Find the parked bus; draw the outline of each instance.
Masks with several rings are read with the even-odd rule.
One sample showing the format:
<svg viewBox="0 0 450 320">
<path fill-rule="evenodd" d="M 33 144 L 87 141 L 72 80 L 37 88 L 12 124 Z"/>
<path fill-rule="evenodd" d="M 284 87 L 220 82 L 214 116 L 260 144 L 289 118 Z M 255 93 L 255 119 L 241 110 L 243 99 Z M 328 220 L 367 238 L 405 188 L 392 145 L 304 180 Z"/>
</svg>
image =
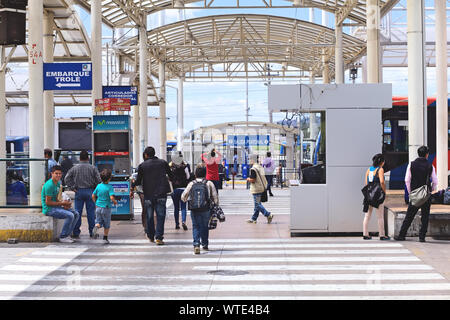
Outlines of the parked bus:
<svg viewBox="0 0 450 320">
<path fill-rule="evenodd" d="M 389 182 L 389 189 L 397 189 L 404 190 L 404 179 L 409 159 L 408 150 L 408 97 L 393 97 L 393 104 L 392 109 L 382 110 L 383 132 L 383 154 L 386 160 L 385 171 L 390 173 Z M 430 150 L 429 161 L 436 165 L 436 98 L 427 98 L 427 145 Z M 450 98 L 447 103 L 450 107 Z"/>
</svg>

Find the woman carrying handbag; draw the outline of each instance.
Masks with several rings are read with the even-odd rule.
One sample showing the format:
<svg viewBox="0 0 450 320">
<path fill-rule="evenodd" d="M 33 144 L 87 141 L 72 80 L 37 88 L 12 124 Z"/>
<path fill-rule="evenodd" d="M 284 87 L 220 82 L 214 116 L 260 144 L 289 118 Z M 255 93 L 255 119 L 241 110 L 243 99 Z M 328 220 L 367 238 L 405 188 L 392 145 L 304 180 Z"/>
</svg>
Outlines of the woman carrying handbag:
<svg viewBox="0 0 450 320">
<path fill-rule="evenodd" d="M 365 182 L 365 186 L 362 191 L 364 195 L 364 204 L 363 211 L 365 215 L 363 223 L 363 240 L 370 240 L 371 236 L 369 235 L 368 226 L 374 208 L 377 208 L 377 217 L 380 240 L 390 240 L 390 237 L 385 235 L 384 220 L 384 200 L 386 192 L 386 189 L 384 177 L 384 171 L 383 167 L 385 163 L 384 155 L 380 154 L 376 154 L 372 159 L 374 165 L 367 169 L 364 180 Z"/>
</svg>

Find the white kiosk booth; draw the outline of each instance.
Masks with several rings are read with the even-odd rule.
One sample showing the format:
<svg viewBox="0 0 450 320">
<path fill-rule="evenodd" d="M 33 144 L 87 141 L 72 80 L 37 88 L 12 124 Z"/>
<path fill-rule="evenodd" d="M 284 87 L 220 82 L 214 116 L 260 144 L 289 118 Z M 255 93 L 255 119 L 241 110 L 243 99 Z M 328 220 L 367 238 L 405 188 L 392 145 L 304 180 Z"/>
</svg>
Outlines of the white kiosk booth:
<svg viewBox="0 0 450 320">
<path fill-rule="evenodd" d="M 361 191 L 366 169 L 371 165 L 373 156 L 382 151 L 382 117 L 381 109 L 392 108 L 392 84 L 300 84 L 298 85 L 273 85 L 269 87 L 268 94 L 269 112 L 292 112 L 313 113 L 320 116 L 322 144 L 321 149 L 323 154 L 319 158 L 325 179 L 321 179 L 320 183 L 302 183 L 296 186 L 290 186 L 291 212 L 290 226 L 291 236 L 357 234 L 362 234 L 363 208 L 363 197 Z M 377 231 L 375 215 L 371 222 L 369 232 Z"/>
</svg>

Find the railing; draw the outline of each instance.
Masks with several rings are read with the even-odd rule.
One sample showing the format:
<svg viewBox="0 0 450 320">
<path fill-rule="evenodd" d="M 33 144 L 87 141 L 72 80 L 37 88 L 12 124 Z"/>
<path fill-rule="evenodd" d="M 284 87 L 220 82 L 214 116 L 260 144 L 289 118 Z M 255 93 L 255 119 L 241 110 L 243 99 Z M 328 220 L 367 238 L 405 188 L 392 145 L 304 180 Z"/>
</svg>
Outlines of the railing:
<svg viewBox="0 0 450 320">
<path fill-rule="evenodd" d="M 0 158 L 0 208 L 41 208 L 41 206 L 31 205 L 29 204 L 30 200 L 30 162 L 39 162 L 43 163 L 42 170 L 45 170 L 43 177 L 47 174 L 48 168 L 48 159 L 32 158 L 25 158 L 15 154 L 13 156 L 14 157 Z M 42 185 L 45 181 L 45 178 L 42 182 Z"/>
</svg>

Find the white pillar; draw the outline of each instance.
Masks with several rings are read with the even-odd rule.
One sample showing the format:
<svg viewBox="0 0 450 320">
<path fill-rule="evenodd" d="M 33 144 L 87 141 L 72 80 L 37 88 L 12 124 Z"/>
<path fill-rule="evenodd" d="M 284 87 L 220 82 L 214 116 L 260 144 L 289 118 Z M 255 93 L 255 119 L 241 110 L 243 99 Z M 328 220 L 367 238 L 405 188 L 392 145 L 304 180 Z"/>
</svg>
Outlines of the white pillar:
<svg viewBox="0 0 450 320">
<path fill-rule="evenodd" d="M 315 18 L 314 9 L 315 8 L 309 8 L 309 22 L 314 23 Z"/>
<path fill-rule="evenodd" d="M 101 0 L 91 0 L 91 50 L 92 72 L 92 111 L 94 114 L 95 104 L 95 99 L 102 99 L 102 10 L 101 12 L 102 7 Z"/>
<path fill-rule="evenodd" d="M 46 90 L 44 93 L 44 147 L 53 150 L 54 148 L 54 93 L 50 90 Z M 49 63 L 54 63 L 53 36 L 53 27 L 54 13 L 49 11 L 44 16 L 44 36 L 43 40 L 44 50 L 44 62 Z"/>
<path fill-rule="evenodd" d="M 366 5 L 367 18 L 366 22 L 367 32 L 367 65 L 368 69 L 367 71 L 368 83 L 380 83 L 380 35 L 379 37 L 380 30 L 380 13 L 379 0 L 367 0 Z"/>
<path fill-rule="evenodd" d="M 343 57 L 342 36 L 342 26 L 343 25 L 339 26 L 336 25 L 335 30 L 335 36 L 336 40 L 335 47 L 335 83 L 338 84 L 343 84 L 344 82 L 344 64 Z"/>
<path fill-rule="evenodd" d="M 448 93 L 447 76 L 448 72 L 447 67 L 447 33 L 446 0 L 435 0 L 435 11 L 436 19 L 435 23 L 436 29 L 436 75 L 437 89 L 436 112 L 436 143 L 438 187 L 438 190 L 446 189 L 448 185 L 448 180 L 447 176 L 448 170 Z"/>
<path fill-rule="evenodd" d="M 145 25 L 139 28 L 139 71 L 140 91 L 139 126 L 139 140 L 140 148 L 139 157 L 142 157 L 142 153 L 148 145 L 147 136 L 148 138 L 148 101 L 147 78 L 147 62 L 148 58 L 147 37 L 146 23 Z"/>
<path fill-rule="evenodd" d="M 178 97 L 177 102 L 178 100 L 177 111 L 177 150 L 179 151 L 183 151 L 184 125 L 184 99 L 183 88 L 184 80 L 181 76 L 178 80 Z"/>
<path fill-rule="evenodd" d="M 43 0 L 34 0 L 28 3 L 28 46 L 29 54 L 28 56 L 29 70 L 29 154 L 30 158 L 44 158 L 44 132 L 42 126 L 44 122 L 43 93 L 43 57 L 42 53 L 43 49 Z M 45 164 L 42 162 L 30 162 L 30 205 L 37 206 L 41 205 L 41 187 L 44 182 L 45 172 Z"/>
<path fill-rule="evenodd" d="M 165 77 L 165 66 L 164 62 L 160 62 L 159 67 L 159 73 L 160 93 L 160 97 L 159 106 L 161 126 L 160 127 L 160 153 L 161 159 L 167 160 L 166 154 L 167 152 L 167 144 L 166 121 L 166 110 Z"/>
<path fill-rule="evenodd" d="M 2 71 L 2 66 L 4 62 L 5 58 L 5 48 L 2 46 L 0 46 L 0 142 L 2 147 L 0 149 L 0 158 L 6 158 L 6 102 L 6 88 L 5 75 L 6 73 L 4 69 Z M 6 205 L 6 162 L 0 161 L 0 205 L 2 206 Z"/>
<path fill-rule="evenodd" d="M 417 149 L 426 143 L 425 136 L 424 118 L 425 100 L 424 48 L 424 7 L 423 0 L 407 0 L 407 37 L 408 59 L 408 112 L 409 152 L 409 160 L 412 161 L 418 157 Z"/>
<path fill-rule="evenodd" d="M 134 105 L 133 108 L 132 126 L 133 134 L 133 168 L 137 168 L 140 163 L 141 161 L 142 163 L 142 152 L 141 150 L 139 141 L 140 137 L 140 132 L 139 128 L 140 122 L 140 115 L 139 108 L 140 110 L 140 105 Z"/>
<path fill-rule="evenodd" d="M 294 143 L 294 139 L 293 134 L 289 133 L 287 134 L 286 135 L 286 169 L 290 170 L 291 171 L 294 167 L 295 148 Z M 287 179 L 294 179 L 293 174 L 288 174 L 286 175 Z"/>
<path fill-rule="evenodd" d="M 322 25 L 326 27 L 328 27 L 328 16 L 327 11 L 323 10 L 322 11 Z"/>
</svg>

